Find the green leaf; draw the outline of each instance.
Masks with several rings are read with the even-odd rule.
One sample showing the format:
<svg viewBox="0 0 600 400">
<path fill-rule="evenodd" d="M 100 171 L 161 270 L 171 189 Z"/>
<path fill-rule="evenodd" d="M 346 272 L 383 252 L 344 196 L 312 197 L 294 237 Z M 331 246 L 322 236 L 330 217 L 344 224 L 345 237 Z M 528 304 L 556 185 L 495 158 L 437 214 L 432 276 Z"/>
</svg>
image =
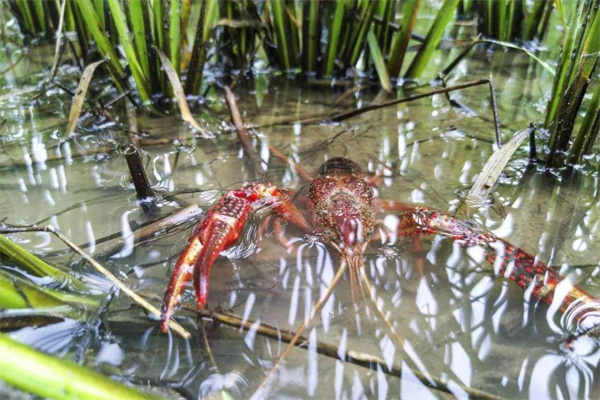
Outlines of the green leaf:
<svg viewBox="0 0 600 400">
<path fill-rule="evenodd" d="M 11 385 L 40 397 L 56 399 L 91 399 L 102 400 L 127 399 L 131 400 L 156 399 L 156 397 L 115 381 L 90 369 L 84 367 L 67 360 L 63 360 L 43 353 L 18 342 L 7 335 L 0 333 L 0 379 Z"/>
<path fill-rule="evenodd" d="M 48 276 L 59 282 L 68 282 L 72 288 L 82 291 L 87 291 L 89 290 L 86 284 L 62 270 L 50 265 L 1 234 L 0 235 L 0 253 L 8 257 L 29 270 L 42 277 Z"/>
<path fill-rule="evenodd" d="M 426 37 L 425 41 L 415 57 L 406 73 L 406 77 L 410 79 L 418 79 L 422 74 L 427 66 L 438 46 L 442 38 L 447 26 L 452 19 L 455 11 L 458 4 L 459 0 L 445 0 L 434 21 Z"/>
<path fill-rule="evenodd" d="M 372 31 L 368 31 L 367 40 L 372 58 L 374 64 L 381 84 L 383 89 L 387 92 L 391 93 L 392 90 L 389 75 L 385 63 L 384 59 L 378 44 L 377 39 Z"/>
</svg>

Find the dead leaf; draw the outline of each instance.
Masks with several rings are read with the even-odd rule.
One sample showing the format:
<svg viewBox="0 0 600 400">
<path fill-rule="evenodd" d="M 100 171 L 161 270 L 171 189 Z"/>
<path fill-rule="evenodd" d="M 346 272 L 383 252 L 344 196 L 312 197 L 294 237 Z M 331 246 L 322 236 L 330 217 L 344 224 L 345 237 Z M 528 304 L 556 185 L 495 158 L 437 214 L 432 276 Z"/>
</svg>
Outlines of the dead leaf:
<svg viewBox="0 0 600 400">
<path fill-rule="evenodd" d="M 468 205 L 478 207 L 484 204 L 494 186 L 502 171 L 515 151 L 519 148 L 521 144 L 530 134 L 533 128 L 529 127 L 516 133 L 509 142 L 505 144 L 492 155 L 486 163 L 477 178 L 473 186 L 467 195 L 465 201 Z"/>
<path fill-rule="evenodd" d="M 194 118 L 191 113 L 186 99 L 185 94 L 178 76 L 167 56 L 160 49 L 155 46 L 152 46 L 155 50 L 161 59 L 162 65 L 169 79 L 175 95 L 177 99 L 182 119 L 190 124 L 199 131 L 203 138 L 214 138 L 213 134 L 201 126 Z"/>
<path fill-rule="evenodd" d="M 99 65 L 105 62 L 105 60 L 101 60 L 88 65 L 84 70 L 76 91 L 70 111 L 66 132 L 66 136 L 70 138 L 72 137 L 82 110 L 86 94 L 94 72 Z"/>
</svg>

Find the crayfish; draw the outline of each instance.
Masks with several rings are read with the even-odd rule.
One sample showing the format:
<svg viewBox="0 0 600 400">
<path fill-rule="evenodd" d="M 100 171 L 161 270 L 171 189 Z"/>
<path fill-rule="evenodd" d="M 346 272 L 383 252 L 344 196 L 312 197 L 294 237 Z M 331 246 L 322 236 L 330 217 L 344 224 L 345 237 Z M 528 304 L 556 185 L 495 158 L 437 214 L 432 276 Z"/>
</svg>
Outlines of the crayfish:
<svg viewBox="0 0 600 400">
<path fill-rule="evenodd" d="M 487 231 L 473 221 L 458 219 L 447 213 L 419 206 L 375 198 L 373 188 L 378 178 L 364 173 L 356 163 L 346 158 L 333 158 L 321 165 L 316 178 L 309 180 L 306 196 L 296 196 L 296 201 L 304 203 L 308 212 L 304 213 L 292 202 L 293 192 L 268 183 L 253 183 L 240 189 L 226 192 L 218 203 L 209 208 L 194 230 L 174 269 L 164 297 L 161 322 L 162 330 L 166 330 L 187 281 L 192 278 L 199 309 L 204 307 L 208 298 L 210 268 L 220 253 L 236 244 L 249 217 L 260 210 L 268 210 L 279 222 L 275 228 L 281 230 L 281 221 L 285 221 L 306 233 L 315 235 L 338 252 L 343 262 L 349 268 L 354 300 L 359 286 L 358 275 L 362 267 L 365 248 L 377 239 L 381 232 L 398 237 L 419 237 L 425 235 L 442 235 L 461 242 L 466 246 L 480 245 L 487 248 L 486 260 L 494 266 L 497 273 L 510 279 L 529 294 L 530 299 L 536 299 L 551 305 L 556 301 L 561 312 L 569 312 L 579 327 L 566 344 L 582 334 L 600 336 L 600 301 L 577 286 L 573 285 L 532 255 Z M 398 225 L 392 230 L 376 217 L 385 212 L 397 213 Z"/>
</svg>

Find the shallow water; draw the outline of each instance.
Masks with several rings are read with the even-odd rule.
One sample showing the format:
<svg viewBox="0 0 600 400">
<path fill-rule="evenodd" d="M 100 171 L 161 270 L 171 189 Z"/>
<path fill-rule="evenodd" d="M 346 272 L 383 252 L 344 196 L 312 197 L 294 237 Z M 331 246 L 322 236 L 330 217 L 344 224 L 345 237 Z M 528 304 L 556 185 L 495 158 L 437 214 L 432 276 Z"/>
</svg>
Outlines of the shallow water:
<svg viewBox="0 0 600 400">
<path fill-rule="evenodd" d="M 337 124 L 294 124 L 265 126 L 283 118 L 341 111 L 389 99 L 384 95 L 365 88 L 336 104 L 345 89 L 261 76 L 237 90 L 245 122 L 260 125 L 255 143 L 264 161 L 262 171 L 252 176 L 229 124 L 228 111 L 219 93 L 209 96 L 210 110 L 199 114 L 219 136 L 213 141 L 197 139 L 176 116 L 157 117 L 139 112 L 136 123 L 147 139 L 177 138 L 178 144 L 144 146 L 144 159 L 150 182 L 160 198 L 157 213 L 148 216 L 137 202 L 124 157 L 119 150 L 105 150 L 128 139 L 123 127 L 131 126 L 121 102 L 109 111 L 115 121 L 91 119 L 73 141 L 61 142 L 71 97 L 56 87 L 40 95 L 37 84 L 47 73 L 39 62 L 52 52 L 47 48 L 31 47 L 17 69 L 1 81 L 0 118 L 8 120 L 2 132 L 0 179 L 3 224 L 54 224 L 138 292 L 162 296 L 175 260 L 187 241 L 194 220 L 135 244 L 128 235 L 139 226 L 182 208 L 177 198 L 206 208 L 224 191 L 258 179 L 298 190 L 305 184 L 287 164 L 269 154 L 268 145 L 274 146 L 312 172 L 329 157 L 348 156 L 369 172 L 382 172 L 386 178 L 375 194 L 381 198 L 410 202 L 454 212 L 494 149 L 494 130 L 487 86 L 479 86 L 452 94 L 452 105 L 443 94 L 366 113 Z M 598 341 L 583 337 L 570 352 L 561 345 L 573 330 L 573 324 L 544 304 L 526 300 L 525 292 L 485 263 L 480 248 L 465 249 L 442 236 L 422 238 L 422 250 L 415 252 L 410 239 L 372 244 L 366 254 L 365 269 L 396 336 L 376 312 L 370 299 L 353 307 L 349 277 L 345 277 L 305 334 L 309 342 L 292 352 L 269 387 L 272 398 L 443 398 L 447 395 L 418 381 L 416 374 L 443 381 L 455 397 L 465 397 L 464 386 L 507 398 L 599 398 L 600 390 Z M 289 253 L 268 233 L 258 245 L 251 228 L 244 243 L 217 260 L 212 271 L 208 309 L 231 312 L 253 323 L 249 332 L 198 318 L 193 312 L 178 310 L 179 321 L 193 334 L 190 341 L 161 333 L 157 322 L 121 294 L 110 292 L 108 283 L 55 238 L 45 233 L 13 234 L 8 236 L 33 252 L 86 277 L 104 300 L 99 310 L 91 310 L 86 323 L 71 319 L 49 325 L 11 330 L 13 336 L 43 350 L 70 358 L 123 381 L 152 386 L 157 393 L 172 397 L 216 397 L 226 392 L 237 399 L 251 396 L 286 345 L 257 332 L 258 322 L 294 331 L 305 318 L 339 267 L 339 259 L 332 249 L 290 228 L 286 232 L 297 248 Z M 525 144 L 512 158 L 493 194 L 493 204 L 477 209 L 470 218 L 549 264 L 593 295 L 600 296 L 600 191 L 596 158 L 575 172 L 551 173 L 530 162 Z M 517 131 L 540 119 L 539 106 L 552 81 L 551 75 L 520 53 L 479 51 L 456 69 L 447 85 L 486 77 L 493 62 L 504 143 Z M 396 375 L 377 365 L 367 368 L 318 354 L 319 341 L 357 358 L 357 352 L 381 358 L 389 369 L 402 368 Z M 73 88 L 77 69 L 62 68 L 59 78 Z M 105 238 L 111 234 L 125 239 L 108 253 Z M 191 285 L 182 302 L 195 306 Z"/>
</svg>

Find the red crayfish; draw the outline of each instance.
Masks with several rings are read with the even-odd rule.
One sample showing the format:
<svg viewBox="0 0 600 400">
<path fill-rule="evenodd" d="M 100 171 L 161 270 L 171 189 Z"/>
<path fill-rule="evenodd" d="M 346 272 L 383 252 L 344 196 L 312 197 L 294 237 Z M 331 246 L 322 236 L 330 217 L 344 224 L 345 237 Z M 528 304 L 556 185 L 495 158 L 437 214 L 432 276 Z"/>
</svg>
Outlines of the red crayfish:
<svg viewBox="0 0 600 400">
<path fill-rule="evenodd" d="M 317 177 L 309 182 L 306 196 L 298 196 L 298 201 L 305 202 L 307 211 L 306 216 L 292 201 L 291 191 L 266 183 L 254 183 L 237 190 L 227 191 L 218 203 L 209 208 L 194 230 L 173 271 L 162 305 L 162 330 L 166 331 L 185 284 L 192 276 L 199 309 L 207 303 L 210 269 L 219 254 L 237 242 L 249 216 L 259 210 L 270 209 L 276 219 L 286 221 L 304 232 L 317 235 L 324 242 L 335 249 L 349 268 L 353 294 L 356 295 L 358 273 L 363 265 L 363 257 L 366 246 L 376 238 L 378 230 L 385 230 L 398 237 L 415 237 L 431 234 L 443 235 L 462 242 L 467 246 L 480 245 L 488 248 L 486 260 L 496 266 L 496 271 L 512 280 L 533 298 L 551 304 L 558 301 L 558 309 L 564 313 L 568 310 L 579 327 L 570 340 L 582 334 L 600 336 L 600 301 L 577 286 L 573 285 L 530 254 L 485 230 L 473 221 L 461 220 L 441 211 L 375 198 L 373 188 L 376 178 L 365 174 L 355 162 L 344 158 L 333 158 L 321 166 Z M 383 212 L 397 212 L 398 222 L 396 229 L 391 232 L 376 217 Z M 275 228 L 282 229 L 278 223 Z"/>
</svg>

